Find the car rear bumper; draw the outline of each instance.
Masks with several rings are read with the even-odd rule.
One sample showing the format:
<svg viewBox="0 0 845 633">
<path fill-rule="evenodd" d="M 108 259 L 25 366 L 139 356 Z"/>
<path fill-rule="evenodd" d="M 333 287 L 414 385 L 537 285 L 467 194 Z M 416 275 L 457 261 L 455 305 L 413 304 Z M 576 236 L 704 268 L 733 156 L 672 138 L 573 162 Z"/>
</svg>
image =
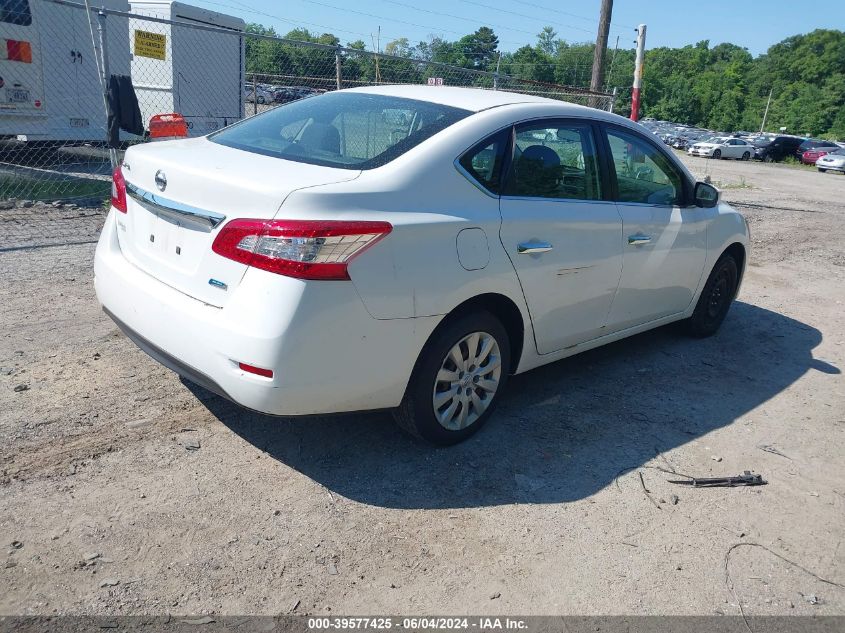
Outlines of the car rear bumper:
<svg viewBox="0 0 845 633">
<path fill-rule="evenodd" d="M 166 285 L 129 263 L 119 249 L 115 211 L 109 212 L 95 255 L 95 290 L 104 310 L 143 351 L 180 375 L 247 408 L 273 415 L 308 415 L 387 408 L 399 405 L 420 350 L 441 317 L 375 320 L 367 311 L 351 282 L 306 282 L 250 268 L 222 308 L 210 306 Z M 273 370 L 271 379 L 240 370 L 238 362 Z"/>
</svg>

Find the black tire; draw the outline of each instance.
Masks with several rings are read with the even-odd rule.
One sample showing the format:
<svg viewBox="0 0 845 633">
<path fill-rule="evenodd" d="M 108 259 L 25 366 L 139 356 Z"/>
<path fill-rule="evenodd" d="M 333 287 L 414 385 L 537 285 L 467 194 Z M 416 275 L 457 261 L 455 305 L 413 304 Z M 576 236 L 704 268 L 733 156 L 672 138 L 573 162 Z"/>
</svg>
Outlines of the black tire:
<svg viewBox="0 0 845 633">
<path fill-rule="evenodd" d="M 719 158 L 720 160 L 722 155 L 721 150 L 717 149 L 713 151 L 712 158 L 719 160 Z"/>
<path fill-rule="evenodd" d="M 706 282 L 692 316 L 687 321 L 687 328 L 690 335 L 701 338 L 713 335 L 717 332 L 729 310 L 736 293 L 739 274 L 737 263 L 733 256 L 726 253 L 718 260 Z"/>
<path fill-rule="evenodd" d="M 775 162 L 773 157 L 772 156 L 767 154 L 764 157 L 762 162 L 771 163 Z"/>
<path fill-rule="evenodd" d="M 258 96 L 257 98 L 258 104 L 262 104 L 261 105 L 265 104 L 265 100 L 266 101 L 264 96 Z"/>
<path fill-rule="evenodd" d="M 824 173 L 826 172 L 826 169 L 821 168 L 817 168 L 819 172 Z"/>
<path fill-rule="evenodd" d="M 750 152 L 746 151 L 747 152 L 744 152 L 741 159 L 744 161 L 746 161 L 750 160 L 751 154 L 750 156 Z"/>
<path fill-rule="evenodd" d="M 447 320 L 436 330 L 424 347 L 416 364 L 401 405 L 392 413 L 398 425 L 413 436 L 439 446 L 453 445 L 468 438 L 480 429 L 489 418 L 507 384 L 510 365 L 510 342 L 505 328 L 497 318 L 487 311 L 479 311 L 458 316 Z M 451 430 L 441 424 L 435 414 L 434 395 L 438 374 L 451 349 L 469 335 L 476 332 L 480 332 L 491 335 L 498 345 L 501 368 L 498 386 L 483 412 L 474 422 L 459 430 Z"/>
</svg>

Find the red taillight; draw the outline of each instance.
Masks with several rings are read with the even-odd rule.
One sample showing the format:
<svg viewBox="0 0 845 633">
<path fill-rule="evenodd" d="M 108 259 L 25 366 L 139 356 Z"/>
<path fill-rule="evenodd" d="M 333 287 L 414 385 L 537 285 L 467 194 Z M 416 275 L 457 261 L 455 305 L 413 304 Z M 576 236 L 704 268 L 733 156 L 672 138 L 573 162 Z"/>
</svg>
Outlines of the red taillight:
<svg viewBox="0 0 845 633">
<path fill-rule="evenodd" d="M 111 197 L 111 206 L 123 213 L 127 213 L 126 183 L 122 173 L 121 166 L 118 166 L 113 173 L 113 177 Z"/>
<path fill-rule="evenodd" d="M 168 114 L 160 114 L 152 116 L 149 123 L 149 128 L 150 138 L 154 139 L 188 137 L 188 132 L 187 123 L 182 115 L 177 113 L 172 113 Z"/>
<path fill-rule="evenodd" d="M 32 50 L 30 42 L 26 41 L 20 41 L 5 39 L 6 47 L 6 59 L 10 61 L 16 61 L 26 63 L 32 63 Z"/>
<path fill-rule="evenodd" d="M 349 280 L 347 265 L 350 260 L 392 231 L 392 225 L 386 222 L 362 221 L 313 221 L 237 219 L 224 226 L 214 241 L 211 249 L 219 255 L 248 265 L 282 275 L 309 280 Z"/>
<path fill-rule="evenodd" d="M 266 369 L 239 362 L 238 367 L 242 370 L 246 372 L 258 375 L 264 377 L 269 378 L 273 378 L 273 370 L 269 369 Z"/>
</svg>

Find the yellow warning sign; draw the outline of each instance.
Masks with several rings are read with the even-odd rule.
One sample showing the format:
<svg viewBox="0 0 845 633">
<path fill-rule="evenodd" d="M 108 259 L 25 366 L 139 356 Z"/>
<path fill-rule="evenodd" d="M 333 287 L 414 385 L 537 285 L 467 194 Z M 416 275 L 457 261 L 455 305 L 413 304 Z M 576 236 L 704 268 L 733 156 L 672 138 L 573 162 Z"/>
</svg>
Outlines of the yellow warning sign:
<svg viewBox="0 0 845 633">
<path fill-rule="evenodd" d="M 162 34 L 154 33 L 136 29 L 134 33 L 134 55 L 138 56 L 151 58 L 160 60 L 164 60 L 166 55 L 166 36 Z"/>
</svg>

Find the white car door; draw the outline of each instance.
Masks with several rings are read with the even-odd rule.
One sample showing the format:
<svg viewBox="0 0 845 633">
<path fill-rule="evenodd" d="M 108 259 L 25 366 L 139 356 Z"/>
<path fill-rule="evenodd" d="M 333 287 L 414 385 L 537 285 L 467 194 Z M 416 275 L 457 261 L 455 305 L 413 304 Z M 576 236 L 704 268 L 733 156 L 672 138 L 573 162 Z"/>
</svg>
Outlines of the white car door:
<svg viewBox="0 0 845 633">
<path fill-rule="evenodd" d="M 538 352 L 544 355 L 602 335 L 619 280 L 622 266 L 622 220 L 616 207 L 602 187 L 596 151 L 596 127 L 587 122 L 545 119 L 517 125 L 514 136 L 513 157 L 500 201 L 502 243 L 516 270 L 531 316 Z"/>
<path fill-rule="evenodd" d="M 607 324 L 607 331 L 616 331 L 682 312 L 690 305 L 702 274 L 706 253 L 706 222 L 712 209 L 703 209 L 687 204 L 691 197 L 684 175 L 658 146 L 636 132 L 607 125 L 605 151 L 609 158 L 611 180 L 615 181 L 614 194 L 623 224 L 623 236 L 620 245 L 623 251 L 623 271 Z"/>
</svg>

